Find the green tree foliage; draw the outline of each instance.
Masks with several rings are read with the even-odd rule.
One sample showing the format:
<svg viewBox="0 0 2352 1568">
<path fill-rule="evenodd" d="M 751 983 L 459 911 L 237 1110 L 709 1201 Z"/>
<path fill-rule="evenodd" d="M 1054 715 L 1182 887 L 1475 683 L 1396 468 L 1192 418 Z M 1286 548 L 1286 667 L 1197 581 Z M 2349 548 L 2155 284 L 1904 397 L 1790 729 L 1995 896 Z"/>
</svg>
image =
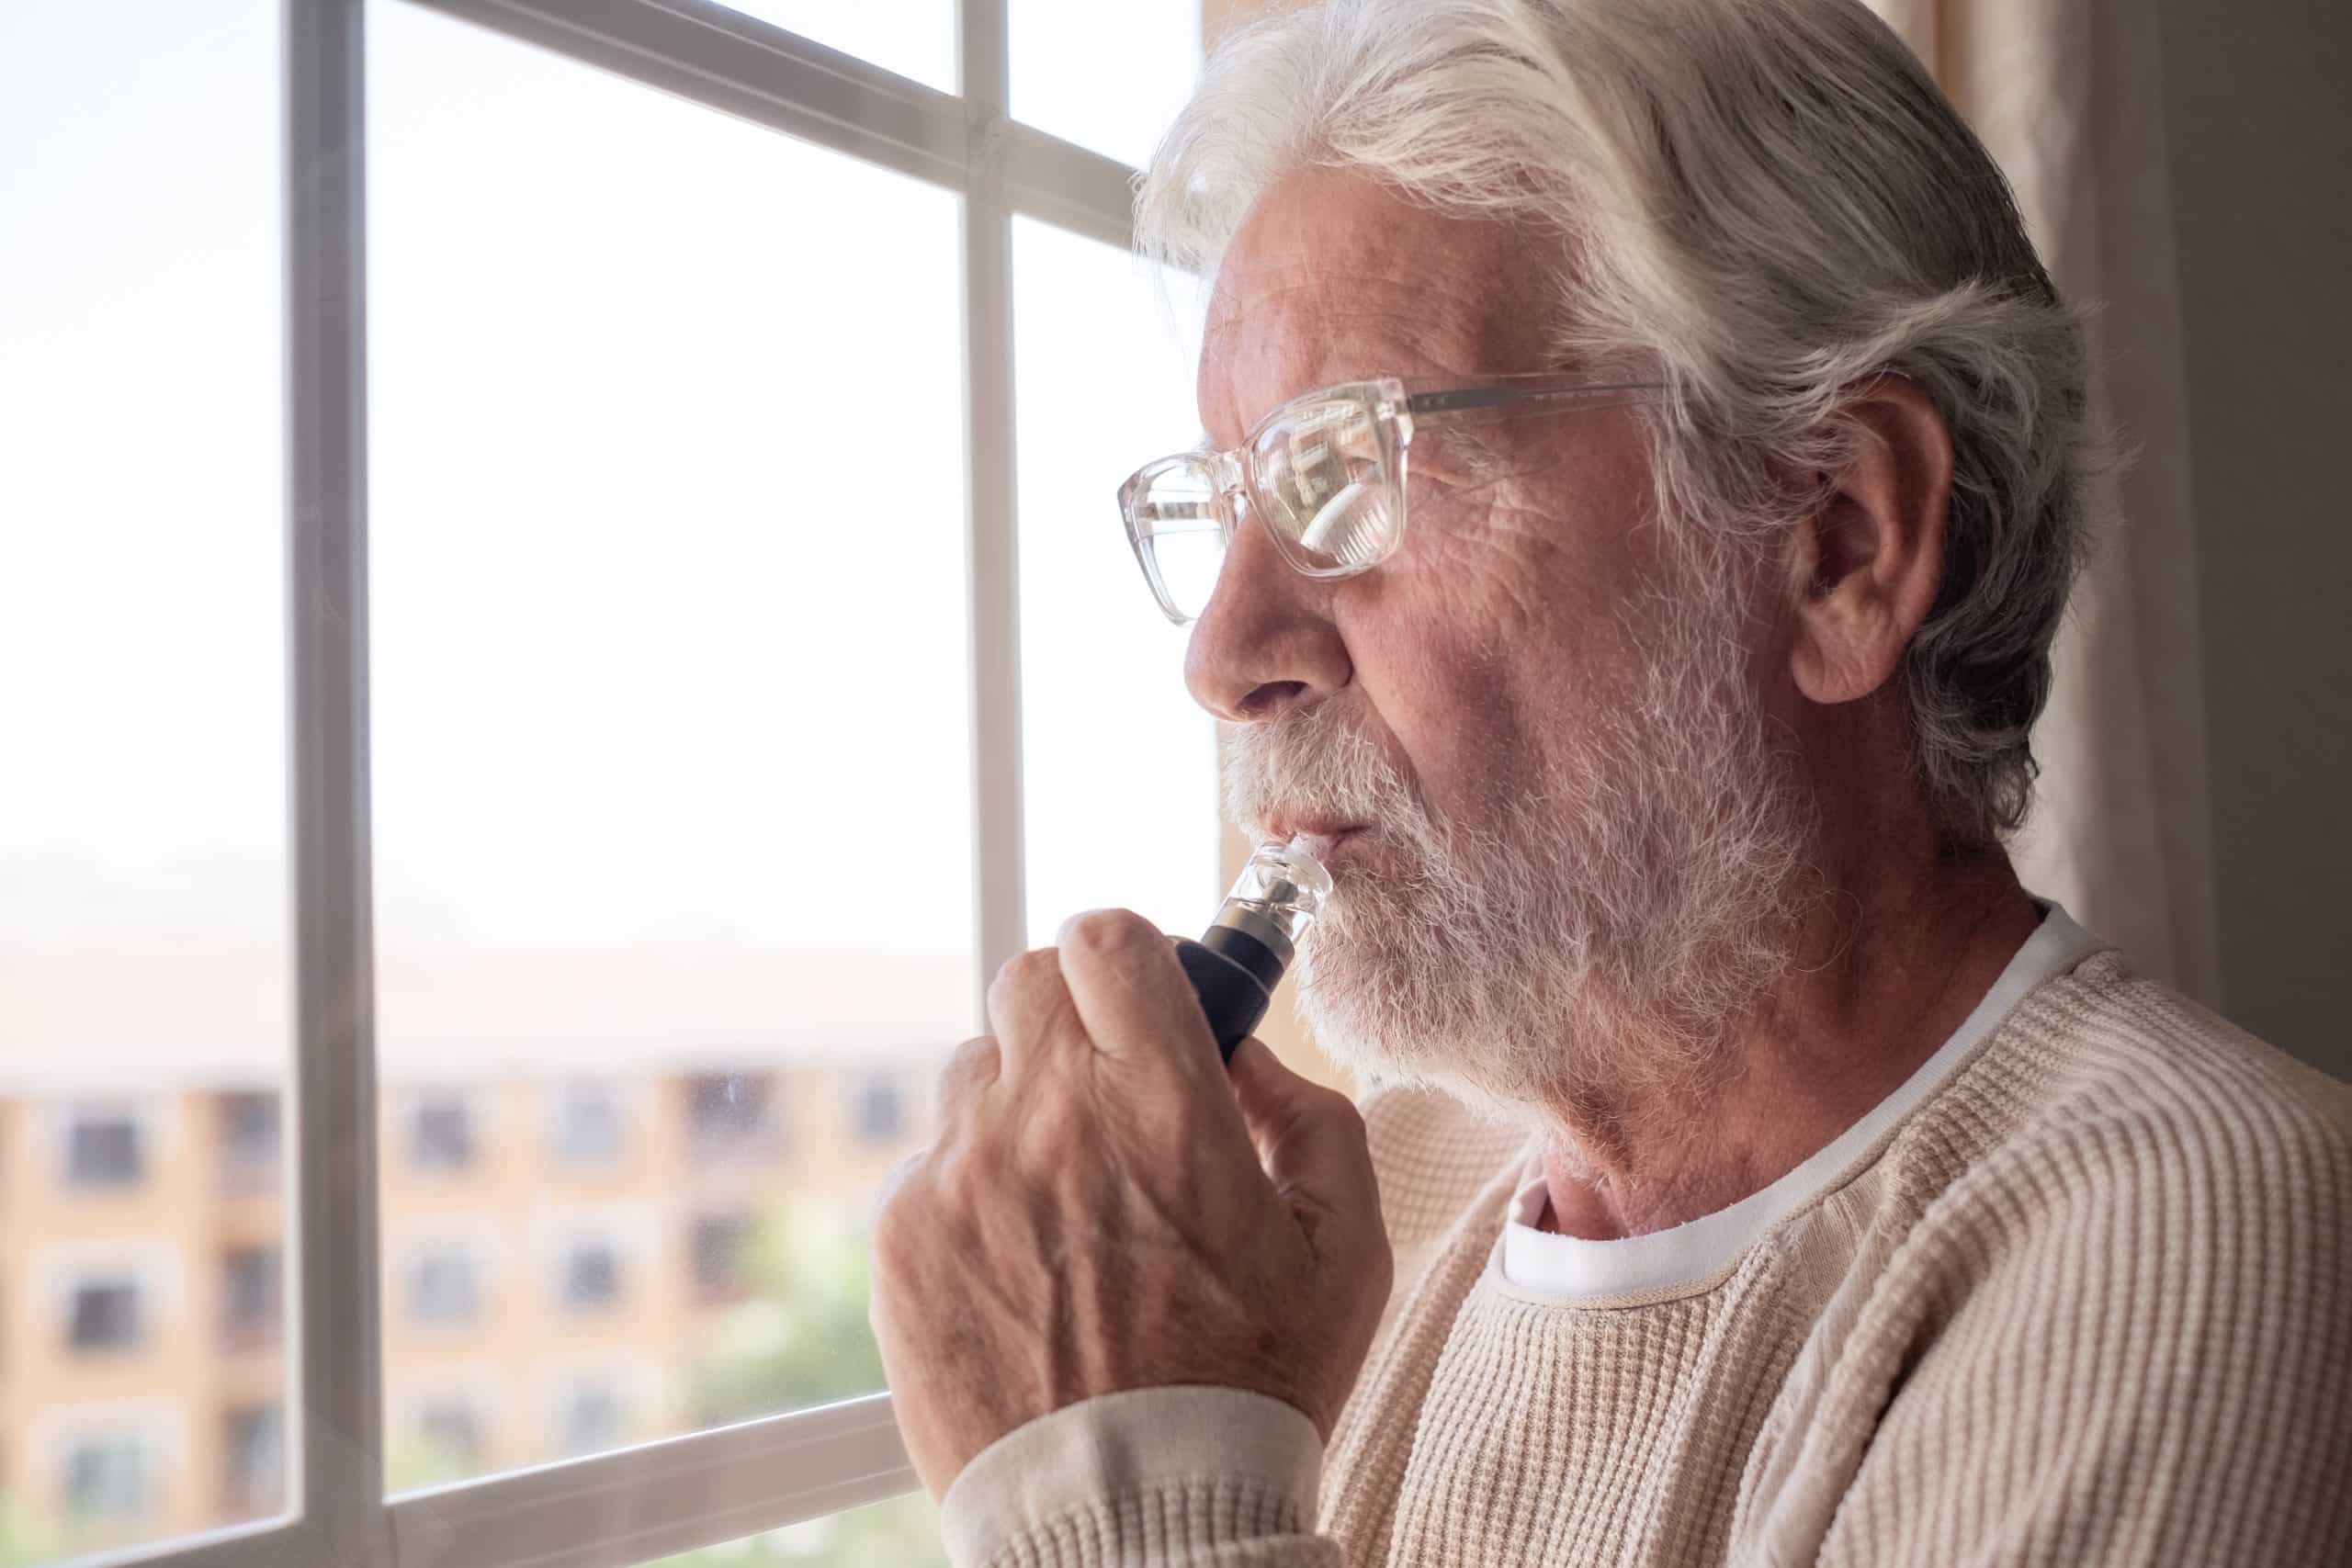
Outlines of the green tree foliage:
<svg viewBox="0 0 2352 1568">
<path fill-rule="evenodd" d="M 846 1213 L 807 1204 L 783 1204 L 753 1230 L 743 1264 L 752 1295 L 729 1312 L 713 1347 L 691 1371 L 689 1400 L 695 1425 L 710 1426 L 873 1393 L 885 1386 L 880 1361 L 867 1322 L 868 1271 L 866 1235 Z M 926 1495 L 915 1494 L 665 1560 L 651 1568 L 945 1568 L 935 1508 Z"/>
</svg>

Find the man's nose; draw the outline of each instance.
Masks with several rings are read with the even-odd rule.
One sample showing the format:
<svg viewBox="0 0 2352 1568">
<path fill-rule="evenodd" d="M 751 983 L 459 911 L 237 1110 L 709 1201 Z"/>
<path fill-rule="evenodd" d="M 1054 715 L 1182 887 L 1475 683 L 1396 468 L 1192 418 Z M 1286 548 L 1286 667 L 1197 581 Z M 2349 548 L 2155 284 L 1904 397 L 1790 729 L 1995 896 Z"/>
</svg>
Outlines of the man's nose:
<svg viewBox="0 0 2352 1568">
<path fill-rule="evenodd" d="M 1343 641 L 1328 611 L 1331 587 L 1296 573 L 1283 561 L 1261 526 L 1250 520 L 1236 531 L 1208 604 L 1195 622 L 1185 659 L 1185 681 L 1196 702 L 1216 717 L 1231 722 L 1259 722 L 1320 701 L 1347 685 L 1353 670 Z"/>
</svg>

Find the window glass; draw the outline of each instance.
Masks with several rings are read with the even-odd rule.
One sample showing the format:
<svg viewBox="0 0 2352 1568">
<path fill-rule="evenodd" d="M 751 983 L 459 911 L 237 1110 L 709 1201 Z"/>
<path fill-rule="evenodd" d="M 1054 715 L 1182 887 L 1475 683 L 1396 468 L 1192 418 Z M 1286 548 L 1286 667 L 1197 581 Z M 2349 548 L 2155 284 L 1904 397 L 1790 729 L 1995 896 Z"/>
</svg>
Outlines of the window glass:
<svg viewBox="0 0 2352 1568">
<path fill-rule="evenodd" d="M 722 0 L 728 8 L 775 25 L 949 94 L 957 91 L 957 28 L 955 0 Z"/>
<path fill-rule="evenodd" d="M 124 1109 L 77 1108 L 69 1133 L 66 1179 L 73 1185 L 85 1188 L 137 1186 L 142 1174 L 141 1132 L 133 1111 Z"/>
<path fill-rule="evenodd" d="M 283 1093 L 289 1057 L 288 908 L 279 0 L 7 0 L 0 5 L 0 1532 L 18 1568 L 190 1534 L 277 1508 L 278 1474 L 232 1505 L 222 1483 L 232 1409 L 283 1410 L 285 1359 L 275 1344 L 220 1354 L 221 1247 L 278 1244 L 285 1213 L 277 1182 L 224 1184 L 220 1095 Z"/>
<path fill-rule="evenodd" d="M 1122 0 L 1115 27 L 1106 28 L 1100 0 L 1009 0 L 1011 111 L 1018 119 L 1136 167 L 1142 166 L 1192 90 L 1202 61 L 1202 17 L 1200 0 Z"/>
<path fill-rule="evenodd" d="M 938 1512 L 926 1492 L 917 1492 L 644 1564 L 642 1568 L 946 1568 L 947 1558 L 941 1541 Z"/>
<path fill-rule="evenodd" d="M 888 1066 L 927 1087 L 940 1056 L 976 1025 L 957 197 L 413 6 L 368 6 L 371 644 L 388 1481 L 394 1489 L 561 1458 L 604 1420 L 562 1413 L 583 1377 L 615 1375 L 620 1428 L 631 1442 L 881 1387 L 865 1311 L 864 1227 L 878 1181 L 924 1134 L 922 1106 L 910 1102 L 895 1138 L 858 1141 L 841 1123 L 848 1085 Z M 447 1093 L 465 1110 L 430 1127 L 414 1111 Z M 617 1115 L 565 1086 L 610 1085 Z"/>
<path fill-rule="evenodd" d="M 1200 428 L 1193 397 L 1189 281 L 1169 296 L 1128 254 L 1023 219 L 1013 229 L 1023 734 L 1029 942 L 1044 946 L 1069 914 L 1102 905 L 1133 908 L 1172 932 L 1195 935 L 1214 916 L 1219 896 L 1215 725 L 1189 697 L 1181 676 L 1185 633 L 1164 620 L 1131 553 L 1114 499 L 1121 481 L 1148 459 L 1189 446 Z"/>
</svg>

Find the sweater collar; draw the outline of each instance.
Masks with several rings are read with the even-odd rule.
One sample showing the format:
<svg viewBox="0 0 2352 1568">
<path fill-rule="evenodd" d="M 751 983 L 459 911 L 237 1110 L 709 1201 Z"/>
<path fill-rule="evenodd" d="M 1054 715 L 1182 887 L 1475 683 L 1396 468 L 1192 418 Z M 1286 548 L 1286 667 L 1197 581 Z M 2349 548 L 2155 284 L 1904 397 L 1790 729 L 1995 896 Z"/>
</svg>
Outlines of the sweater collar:
<svg viewBox="0 0 2352 1568">
<path fill-rule="evenodd" d="M 1537 1230 L 1548 1194 L 1538 1157 L 1531 1151 L 1524 1180 L 1513 1195 L 1497 1259 L 1504 1281 L 1522 1292 L 1561 1301 L 1675 1292 L 1716 1277 L 1784 1216 L 1838 1184 L 1954 1074 L 2030 990 L 2067 971 L 2101 946 L 2053 903 L 2036 898 L 2044 919 L 1953 1034 L 1918 1069 L 1838 1138 L 1767 1187 L 1734 1204 L 1661 1232 L 1601 1241 Z"/>
</svg>

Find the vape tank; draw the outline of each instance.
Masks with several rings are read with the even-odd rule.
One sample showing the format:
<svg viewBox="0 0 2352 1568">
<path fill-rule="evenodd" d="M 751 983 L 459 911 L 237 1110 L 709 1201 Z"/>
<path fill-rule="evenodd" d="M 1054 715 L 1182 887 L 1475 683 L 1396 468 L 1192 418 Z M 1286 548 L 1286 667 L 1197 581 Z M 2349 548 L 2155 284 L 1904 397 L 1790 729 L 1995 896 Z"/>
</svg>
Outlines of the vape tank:
<svg viewBox="0 0 2352 1568">
<path fill-rule="evenodd" d="M 1273 990 L 1295 954 L 1295 947 L 1332 889 L 1329 874 L 1310 852 L 1295 843 L 1261 845 L 1251 856 L 1210 927 L 1198 942 L 1177 939 L 1178 957 L 1200 1000 L 1225 1060 L 1265 1015 Z"/>
</svg>

